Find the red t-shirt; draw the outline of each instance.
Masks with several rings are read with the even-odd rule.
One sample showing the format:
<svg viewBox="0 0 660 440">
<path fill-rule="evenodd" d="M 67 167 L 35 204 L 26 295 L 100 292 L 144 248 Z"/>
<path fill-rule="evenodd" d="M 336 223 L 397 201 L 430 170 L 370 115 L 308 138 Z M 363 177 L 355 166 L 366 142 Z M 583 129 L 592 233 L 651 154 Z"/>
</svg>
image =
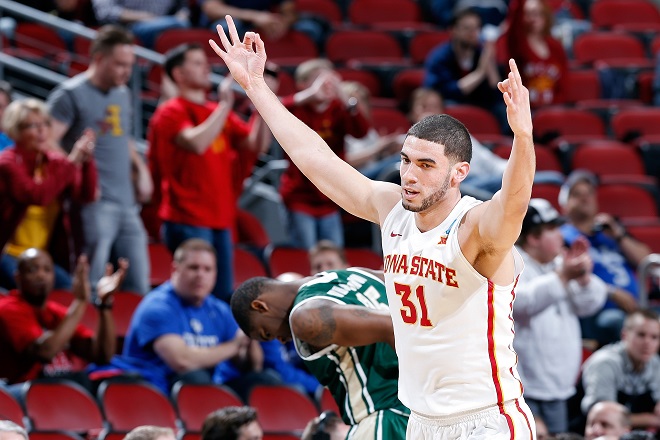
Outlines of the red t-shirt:
<svg viewBox="0 0 660 440">
<path fill-rule="evenodd" d="M 12 290 L 9 296 L 0 300 L 0 378 L 6 378 L 9 384 L 24 382 L 38 378 L 44 369 L 49 373 L 55 373 L 72 371 L 74 363 L 74 354 L 68 350 L 58 353 L 49 364 L 43 364 L 25 353 L 29 346 L 47 330 L 54 330 L 60 324 L 67 312 L 67 307 L 55 302 L 47 301 L 44 308 L 38 308 L 23 300 L 18 291 Z M 92 330 L 78 324 L 71 341 L 92 339 L 94 335 Z"/>
<path fill-rule="evenodd" d="M 319 112 L 308 106 L 298 106 L 293 104 L 293 96 L 282 98 L 282 103 L 299 119 L 323 138 L 323 139 L 338 156 L 343 159 L 345 154 L 344 147 L 345 136 L 349 134 L 354 137 L 360 138 L 366 135 L 369 128 L 369 121 L 360 113 L 353 115 L 348 112 L 342 102 L 338 100 L 333 101 L 323 112 Z M 313 183 L 292 163 L 283 175 L 280 186 L 280 191 L 285 205 L 289 210 L 303 212 L 310 215 L 318 217 L 327 215 L 338 210 L 337 206 L 312 184 Z"/>
<path fill-rule="evenodd" d="M 159 215 L 162 220 L 215 229 L 227 229 L 233 226 L 235 215 L 235 197 L 233 187 L 233 165 L 236 159 L 236 148 L 249 134 L 250 126 L 231 111 L 223 129 L 208 149 L 201 155 L 175 145 L 175 138 L 184 129 L 196 126 L 204 122 L 219 104 L 208 100 L 203 106 L 178 97 L 169 100 L 160 106 L 152 117 L 149 128 L 150 160 L 157 169 L 157 175 L 160 180 L 161 200 Z"/>
<path fill-rule="evenodd" d="M 518 0 L 511 3 L 509 11 L 509 29 L 503 37 L 507 43 L 508 55 L 516 60 L 520 69 L 523 83 L 529 90 L 531 108 L 537 108 L 551 104 L 562 104 L 565 99 L 565 84 L 568 73 L 568 59 L 561 43 L 550 36 L 545 38 L 550 52 L 546 58 L 539 57 L 531 48 L 527 40 L 524 22 L 524 13 L 523 8 L 525 0 Z M 498 56 L 502 62 L 504 54 Z"/>
</svg>

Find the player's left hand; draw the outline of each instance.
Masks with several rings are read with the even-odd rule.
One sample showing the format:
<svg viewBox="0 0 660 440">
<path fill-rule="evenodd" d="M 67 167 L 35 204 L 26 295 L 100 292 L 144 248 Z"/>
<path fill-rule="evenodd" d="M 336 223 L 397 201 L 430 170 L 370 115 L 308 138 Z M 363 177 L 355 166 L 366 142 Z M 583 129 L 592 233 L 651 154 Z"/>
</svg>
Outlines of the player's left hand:
<svg viewBox="0 0 660 440">
<path fill-rule="evenodd" d="M 510 58 L 509 65 L 511 70 L 508 75 L 508 78 L 503 81 L 498 83 L 498 88 L 503 94 L 503 98 L 507 108 L 507 116 L 508 122 L 514 134 L 521 136 L 532 136 L 532 122 L 529 95 L 529 90 L 522 84 L 522 80 L 517 66 L 514 60 Z"/>
</svg>

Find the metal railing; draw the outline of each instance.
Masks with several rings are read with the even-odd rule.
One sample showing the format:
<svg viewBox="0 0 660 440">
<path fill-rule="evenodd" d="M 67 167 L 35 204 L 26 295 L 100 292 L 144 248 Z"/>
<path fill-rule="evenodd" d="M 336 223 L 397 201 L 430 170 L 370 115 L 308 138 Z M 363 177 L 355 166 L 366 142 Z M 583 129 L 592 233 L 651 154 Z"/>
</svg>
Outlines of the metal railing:
<svg viewBox="0 0 660 440">
<path fill-rule="evenodd" d="M 639 298 L 639 306 L 646 309 L 649 305 L 649 289 L 651 278 L 657 275 L 657 270 L 660 269 L 660 254 L 651 254 L 645 257 L 640 263 L 638 267 L 639 279 L 640 279 Z"/>
</svg>

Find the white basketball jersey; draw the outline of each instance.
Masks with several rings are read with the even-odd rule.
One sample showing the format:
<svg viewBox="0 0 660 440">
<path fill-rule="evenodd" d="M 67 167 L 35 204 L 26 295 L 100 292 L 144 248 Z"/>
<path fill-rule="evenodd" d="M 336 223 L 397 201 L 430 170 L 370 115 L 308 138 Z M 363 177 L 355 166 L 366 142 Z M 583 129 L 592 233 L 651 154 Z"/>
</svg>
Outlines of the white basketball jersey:
<svg viewBox="0 0 660 440">
<path fill-rule="evenodd" d="M 515 281 L 505 286 L 498 286 L 478 273 L 460 251 L 457 232 L 461 220 L 468 210 L 482 202 L 465 195 L 442 223 L 432 230 L 422 233 L 415 225 L 414 214 L 398 203 L 387 216 L 382 227 L 385 279 L 390 310 L 393 321 L 400 374 L 399 381 L 399 397 L 402 403 L 415 412 L 430 416 L 446 416 L 499 404 L 501 409 L 506 401 L 522 396 L 522 386 L 516 368 L 517 358 L 513 349 L 514 325 L 512 314 Z M 520 256 L 514 248 L 516 281 L 524 265 Z"/>
</svg>

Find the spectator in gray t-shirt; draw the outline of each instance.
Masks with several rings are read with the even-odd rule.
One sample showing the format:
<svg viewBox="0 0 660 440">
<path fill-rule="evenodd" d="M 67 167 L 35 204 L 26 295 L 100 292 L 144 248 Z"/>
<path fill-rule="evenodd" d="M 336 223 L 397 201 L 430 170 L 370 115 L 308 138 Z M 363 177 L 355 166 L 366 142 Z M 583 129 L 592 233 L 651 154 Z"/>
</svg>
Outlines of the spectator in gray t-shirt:
<svg viewBox="0 0 660 440">
<path fill-rule="evenodd" d="M 98 202 L 87 205 L 81 210 L 86 251 L 91 259 L 90 275 L 93 285 L 103 276 L 106 263 L 112 258 L 125 257 L 131 262 L 124 285 L 124 289 L 146 294 L 149 289 L 149 262 L 147 248 L 147 235 L 140 217 L 138 203 L 148 201 L 153 190 L 153 184 L 147 166 L 137 152 L 131 133 L 132 119 L 130 92 L 126 85 L 131 73 L 135 58 L 130 33 L 116 26 L 103 26 L 91 46 L 91 63 L 86 71 L 64 82 L 53 91 L 48 99 L 53 119 L 52 124 L 54 138 L 68 151 L 86 128 L 94 129 L 97 141 L 94 155 L 99 175 L 101 198 Z"/>
</svg>

